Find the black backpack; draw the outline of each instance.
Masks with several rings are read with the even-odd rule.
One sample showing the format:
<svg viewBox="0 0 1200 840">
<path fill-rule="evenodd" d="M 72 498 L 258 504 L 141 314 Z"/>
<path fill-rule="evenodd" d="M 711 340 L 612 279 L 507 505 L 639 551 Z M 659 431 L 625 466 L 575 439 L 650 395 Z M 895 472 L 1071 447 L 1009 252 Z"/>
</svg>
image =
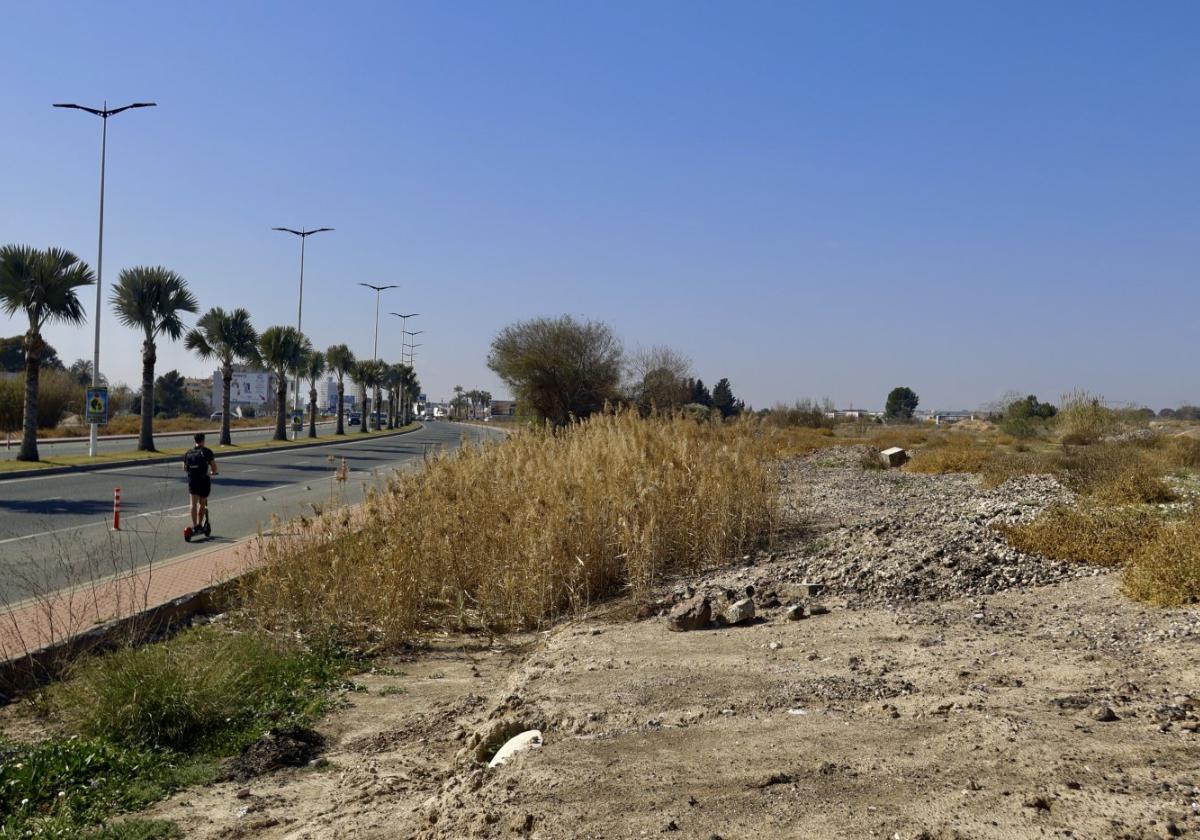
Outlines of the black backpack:
<svg viewBox="0 0 1200 840">
<path fill-rule="evenodd" d="M 189 477 L 201 477 L 206 474 L 208 462 L 204 449 L 200 447 L 196 447 L 185 453 L 184 462 Z"/>
</svg>

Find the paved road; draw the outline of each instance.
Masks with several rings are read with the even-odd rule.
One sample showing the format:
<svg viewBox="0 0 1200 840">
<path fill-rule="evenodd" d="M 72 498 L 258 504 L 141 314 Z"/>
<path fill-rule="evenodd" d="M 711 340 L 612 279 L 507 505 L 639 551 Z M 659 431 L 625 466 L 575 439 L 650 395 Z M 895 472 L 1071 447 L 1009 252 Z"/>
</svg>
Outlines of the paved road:
<svg viewBox="0 0 1200 840">
<path fill-rule="evenodd" d="M 0 480 L 0 605 L 179 556 L 204 545 L 182 541 L 182 530 L 188 521 L 188 494 L 181 464 L 172 462 L 91 472 Z M 273 514 L 287 520 L 333 501 L 352 504 L 361 500 L 364 487 L 379 484 L 394 470 L 418 465 L 427 450 L 458 446 L 464 434 L 474 442 L 494 433 L 480 427 L 438 422 L 408 434 L 381 438 L 338 438 L 336 443 L 306 448 L 217 457 L 220 473 L 214 480 L 210 511 L 214 529 L 210 547 L 220 541 L 230 542 L 270 528 Z M 120 486 L 122 499 L 122 530 L 110 530 L 113 488 Z M 350 479 L 341 487 L 332 479 L 338 461 L 347 459 Z"/>
<path fill-rule="evenodd" d="M 38 440 L 39 456 L 43 458 L 70 455 L 87 455 L 88 445 L 86 440 L 43 438 Z M 235 446 L 270 440 L 274 434 L 274 426 L 263 429 L 231 429 L 231 438 Z M 155 433 L 155 446 L 164 449 L 182 449 L 191 445 L 194 432 Z M 137 436 L 118 439 L 100 439 L 99 447 L 100 453 L 133 452 L 137 447 Z M 4 441 L 0 439 L 0 459 L 15 459 L 19 450 L 20 435 L 16 432 L 11 439 L 11 447 L 3 447 Z M 333 436 L 335 429 L 335 421 L 317 422 L 318 437 Z M 211 447 L 219 438 L 219 431 L 211 431 L 206 424 L 203 430 L 209 433 L 208 443 Z M 301 436 L 307 435 L 307 420 Z M 348 427 L 354 431 L 360 427 Z"/>
</svg>

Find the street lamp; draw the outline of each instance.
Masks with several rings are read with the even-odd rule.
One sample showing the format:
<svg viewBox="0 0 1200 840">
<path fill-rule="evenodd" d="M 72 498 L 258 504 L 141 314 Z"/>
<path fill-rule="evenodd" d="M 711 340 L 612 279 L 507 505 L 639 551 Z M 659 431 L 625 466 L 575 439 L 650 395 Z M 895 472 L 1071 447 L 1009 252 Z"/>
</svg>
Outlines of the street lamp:
<svg viewBox="0 0 1200 840">
<path fill-rule="evenodd" d="M 420 316 L 420 313 L 413 313 L 403 314 L 395 312 L 390 312 L 391 315 L 398 317 L 402 320 L 402 357 L 401 361 L 403 362 L 403 336 L 406 332 L 406 322 L 408 318 Z"/>
<path fill-rule="evenodd" d="M 378 362 L 378 339 L 379 309 L 381 292 L 389 289 L 398 288 L 397 284 L 378 286 L 360 281 L 359 285 L 374 290 L 376 294 L 375 331 L 374 338 L 373 359 Z M 379 394 L 379 386 L 375 389 L 373 410 L 375 414 L 376 431 L 379 429 L 379 416 L 378 412 Z"/>
<path fill-rule="evenodd" d="M 413 341 L 416 335 L 424 334 L 425 330 L 412 332 L 407 331 L 406 330 L 404 334 L 409 336 L 408 343 L 408 347 L 419 346 L 421 345 L 413 345 Z M 402 350 L 404 343 L 402 337 Z M 403 358 L 403 352 L 402 355 Z"/>
<path fill-rule="evenodd" d="M 301 242 L 300 269 L 299 295 L 297 328 L 298 332 L 302 332 L 302 315 L 305 245 L 307 237 L 316 233 L 332 231 L 335 229 L 326 227 L 310 230 L 303 228 L 297 230 L 285 227 L 273 227 L 273 231 L 287 232 L 299 237 Z M 293 410 L 297 410 L 299 406 L 300 389 L 299 384 L 299 371 L 296 372 L 295 380 Z"/>
<path fill-rule="evenodd" d="M 96 267 L 96 298 L 94 352 L 92 374 L 92 387 L 98 387 L 100 374 L 99 361 L 101 296 L 102 290 L 102 265 L 103 243 L 106 152 L 107 119 L 111 116 L 130 109 L 155 107 L 157 103 L 147 102 L 139 102 L 108 110 L 106 100 L 101 110 L 72 103 L 54 103 L 53 107 L 79 110 L 102 117 L 102 140 L 99 217 L 98 252 Z M 97 456 L 98 444 L 98 424 L 91 422 L 89 432 L 89 457 Z"/>
<path fill-rule="evenodd" d="M 379 312 L 380 295 L 382 291 L 399 287 L 396 285 L 388 285 L 378 286 L 360 281 L 359 285 L 376 291 L 375 335 L 374 340 L 373 359 L 378 361 L 378 334 Z"/>
</svg>

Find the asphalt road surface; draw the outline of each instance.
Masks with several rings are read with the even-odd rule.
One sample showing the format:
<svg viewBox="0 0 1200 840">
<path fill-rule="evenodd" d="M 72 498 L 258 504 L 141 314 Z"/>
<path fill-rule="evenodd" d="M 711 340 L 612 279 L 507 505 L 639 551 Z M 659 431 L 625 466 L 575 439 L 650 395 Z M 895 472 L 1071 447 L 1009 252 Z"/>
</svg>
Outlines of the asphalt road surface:
<svg viewBox="0 0 1200 840">
<path fill-rule="evenodd" d="M 88 440 L 41 438 L 38 442 L 39 456 L 43 458 L 72 455 L 86 455 L 88 451 Z M 231 429 L 231 438 L 235 446 L 272 440 L 274 433 L 274 427 L 264 428 Z M 191 446 L 194 431 L 154 434 L 156 447 L 162 449 L 181 449 Z M 98 447 L 101 454 L 136 451 L 138 441 L 136 436 L 124 436 L 114 439 L 101 436 Z M 19 451 L 20 432 L 12 434 L 11 446 L 0 445 L 0 459 L 15 459 Z M 334 436 L 335 421 L 317 422 L 318 437 Z M 207 443 L 211 448 L 219 438 L 219 424 L 210 429 L 211 424 L 201 424 L 208 435 Z M 307 419 L 300 436 L 307 436 Z M 356 427 L 347 427 L 348 431 L 360 429 Z M 269 423 L 269 419 L 264 419 L 263 424 Z"/>
<path fill-rule="evenodd" d="M 214 477 L 210 508 L 213 531 L 211 540 L 185 543 L 181 533 L 189 521 L 187 485 L 180 461 L 96 471 L 0 480 L 0 605 L 16 603 L 32 596 L 93 581 L 117 572 L 161 562 L 198 549 L 231 542 L 270 529 L 273 515 L 285 520 L 313 512 L 313 505 L 360 502 L 364 487 L 381 484 L 392 471 L 420 464 L 426 452 L 459 446 L 464 434 L 472 443 L 496 434 L 475 426 L 436 422 L 409 434 L 356 440 L 352 434 L 325 445 L 241 455 L 218 455 L 219 476 Z M 110 530 L 114 487 L 121 488 L 121 531 Z M 333 474 L 344 457 L 350 474 L 344 485 L 338 485 Z"/>
</svg>

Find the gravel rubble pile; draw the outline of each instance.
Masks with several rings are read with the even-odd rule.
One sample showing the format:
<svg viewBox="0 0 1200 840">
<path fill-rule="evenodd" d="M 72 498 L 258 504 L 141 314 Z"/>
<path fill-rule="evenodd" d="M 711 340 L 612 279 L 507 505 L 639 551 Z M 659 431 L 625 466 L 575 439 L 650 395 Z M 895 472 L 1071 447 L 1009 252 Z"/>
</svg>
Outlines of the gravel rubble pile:
<svg viewBox="0 0 1200 840">
<path fill-rule="evenodd" d="M 806 518 L 808 526 L 825 532 L 806 542 L 790 545 L 779 557 L 790 567 L 782 579 L 822 582 L 833 593 L 845 597 L 849 607 L 981 596 L 1011 588 L 1041 585 L 1073 577 L 1096 575 L 1102 570 L 1021 553 L 1008 544 L 996 526 L 1028 521 L 1051 505 L 1072 502 L 1075 496 L 1052 476 L 1036 475 L 1016 477 L 995 488 L 984 488 L 976 475 L 927 475 L 896 470 L 878 471 L 862 470 L 862 447 L 835 447 L 788 463 L 783 476 L 788 510 Z"/>
</svg>

